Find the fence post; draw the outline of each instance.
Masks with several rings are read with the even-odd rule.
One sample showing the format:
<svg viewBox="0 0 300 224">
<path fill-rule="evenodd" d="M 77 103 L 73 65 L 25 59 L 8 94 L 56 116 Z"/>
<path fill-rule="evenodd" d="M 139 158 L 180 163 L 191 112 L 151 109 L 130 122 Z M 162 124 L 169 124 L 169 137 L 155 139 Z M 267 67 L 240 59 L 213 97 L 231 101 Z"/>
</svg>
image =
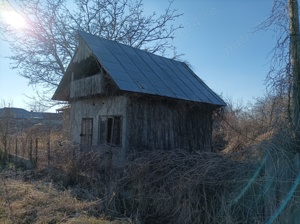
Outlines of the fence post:
<svg viewBox="0 0 300 224">
<path fill-rule="evenodd" d="M 5 135 L 3 138 L 3 145 L 4 151 L 2 156 L 5 161 L 6 161 L 7 157 L 7 139 Z"/>
<path fill-rule="evenodd" d="M 11 161 L 11 156 L 9 155 L 13 154 L 11 151 L 11 140 L 8 136 L 7 143 L 7 151 L 8 161 Z"/>
<path fill-rule="evenodd" d="M 15 144 L 15 160 L 14 162 L 15 166 L 15 170 L 17 176 L 17 170 L 18 156 L 18 140 L 16 135 Z"/>
<path fill-rule="evenodd" d="M 36 140 L 35 143 L 35 158 L 36 156 L 35 161 L 35 165 L 37 165 L 38 161 L 38 138 L 34 139 Z"/>
<path fill-rule="evenodd" d="M 7 157 L 7 136 L 4 136 L 4 149 L 5 157 Z"/>
<path fill-rule="evenodd" d="M 15 160 L 17 160 L 18 152 L 18 140 L 16 136 L 15 143 Z"/>
<path fill-rule="evenodd" d="M 27 159 L 26 150 L 27 142 L 23 136 L 21 136 L 21 140 L 22 146 L 21 151 L 22 149 L 22 157 L 26 157 Z"/>
<path fill-rule="evenodd" d="M 32 154 L 33 146 L 32 138 L 30 138 L 30 144 L 29 148 L 30 146 L 29 151 L 29 159 L 31 163 L 33 162 L 32 158 Z"/>
<path fill-rule="evenodd" d="M 51 157 L 50 152 L 50 140 L 48 140 L 47 145 L 47 155 L 48 163 L 48 167 L 50 165 L 50 161 Z"/>
</svg>

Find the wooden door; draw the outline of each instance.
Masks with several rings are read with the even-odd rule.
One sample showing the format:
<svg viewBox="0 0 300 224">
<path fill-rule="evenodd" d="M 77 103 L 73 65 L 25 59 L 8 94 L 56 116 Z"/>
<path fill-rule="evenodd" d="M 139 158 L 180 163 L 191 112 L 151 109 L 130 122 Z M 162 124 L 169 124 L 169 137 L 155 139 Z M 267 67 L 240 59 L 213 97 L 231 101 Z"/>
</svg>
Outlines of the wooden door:
<svg viewBox="0 0 300 224">
<path fill-rule="evenodd" d="M 83 118 L 82 121 L 81 132 L 80 137 L 81 135 L 81 144 L 86 146 L 90 146 L 92 145 L 93 129 L 93 119 L 91 118 Z"/>
</svg>

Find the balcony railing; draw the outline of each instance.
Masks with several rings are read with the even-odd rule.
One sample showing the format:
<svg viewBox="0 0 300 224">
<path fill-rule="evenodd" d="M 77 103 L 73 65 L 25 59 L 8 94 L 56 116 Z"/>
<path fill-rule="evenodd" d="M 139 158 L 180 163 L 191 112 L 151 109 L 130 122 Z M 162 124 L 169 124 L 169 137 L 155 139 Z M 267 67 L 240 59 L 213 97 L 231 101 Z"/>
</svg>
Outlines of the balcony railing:
<svg viewBox="0 0 300 224">
<path fill-rule="evenodd" d="M 72 80 L 70 94 L 71 98 L 76 98 L 90 96 L 98 94 L 103 93 L 103 89 L 101 84 L 101 80 L 102 78 L 100 74 L 96 74 L 98 75 L 91 76 L 86 78 L 73 81 Z"/>
</svg>

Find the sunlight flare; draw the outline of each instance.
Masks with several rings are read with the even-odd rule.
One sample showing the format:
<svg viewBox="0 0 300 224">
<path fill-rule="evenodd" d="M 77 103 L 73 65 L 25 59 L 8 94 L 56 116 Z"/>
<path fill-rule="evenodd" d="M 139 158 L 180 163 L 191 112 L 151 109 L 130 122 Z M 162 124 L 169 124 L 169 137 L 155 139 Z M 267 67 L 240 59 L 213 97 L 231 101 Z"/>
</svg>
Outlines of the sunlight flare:
<svg viewBox="0 0 300 224">
<path fill-rule="evenodd" d="M 19 14 L 15 11 L 12 10 L 8 11 L 4 11 L 1 13 L 4 20 L 7 24 L 12 26 L 13 27 L 17 29 L 21 29 L 26 27 L 26 22 L 24 18 Z"/>
</svg>

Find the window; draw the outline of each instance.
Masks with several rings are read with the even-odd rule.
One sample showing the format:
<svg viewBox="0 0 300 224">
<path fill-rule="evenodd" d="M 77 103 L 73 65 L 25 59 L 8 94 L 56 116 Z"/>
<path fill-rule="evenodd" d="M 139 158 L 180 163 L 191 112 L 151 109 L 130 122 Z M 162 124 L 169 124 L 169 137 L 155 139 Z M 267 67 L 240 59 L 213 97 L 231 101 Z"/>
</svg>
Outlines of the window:
<svg viewBox="0 0 300 224">
<path fill-rule="evenodd" d="M 94 75 L 101 71 L 101 66 L 98 62 L 94 57 L 91 56 L 87 58 L 86 59 L 74 64 L 74 74 L 73 79 L 74 81 L 77 80 L 86 78 Z"/>
<path fill-rule="evenodd" d="M 84 118 L 82 119 L 81 134 L 80 133 L 81 140 L 81 144 L 86 146 L 90 146 L 92 145 L 93 127 L 93 119 L 91 118 Z"/>
<path fill-rule="evenodd" d="M 99 119 L 99 143 L 102 144 L 118 145 L 118 146 L 122 144 L 122 138 L 121 134 L 122 130 L 122 120 L 121 116 L 100 116 Z"/>
</svg>

